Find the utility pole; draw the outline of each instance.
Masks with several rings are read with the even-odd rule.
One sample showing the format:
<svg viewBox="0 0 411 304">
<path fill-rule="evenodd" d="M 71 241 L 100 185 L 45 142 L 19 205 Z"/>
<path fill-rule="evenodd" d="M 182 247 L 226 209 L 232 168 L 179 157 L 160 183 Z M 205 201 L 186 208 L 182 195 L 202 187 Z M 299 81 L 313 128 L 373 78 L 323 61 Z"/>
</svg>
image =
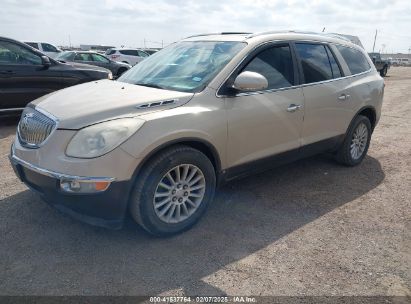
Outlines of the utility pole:
<svg viewBox="0 0 411 304">
<path fill-rule="evenodd" d="M 71 38 L 69 34 L 69 42 L 70 50 L 72 47 L 71 42 Z"/>
<path fill-rule="evenodd" d="M 374 52 L 375 46 L 377 35 L 377 31 L 376 29 L 375 36 L 373 46 L 373 51 L 371 52 Z"/>
</svg>

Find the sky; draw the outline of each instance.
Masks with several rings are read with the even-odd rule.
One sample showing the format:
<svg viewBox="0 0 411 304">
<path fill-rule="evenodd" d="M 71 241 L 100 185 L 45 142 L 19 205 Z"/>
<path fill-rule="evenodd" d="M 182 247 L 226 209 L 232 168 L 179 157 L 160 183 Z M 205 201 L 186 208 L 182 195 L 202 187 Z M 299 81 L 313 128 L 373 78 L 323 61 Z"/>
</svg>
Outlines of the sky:
<svg viewBox="0 0 411 304">
<path fill-rule="evenodd" d="M 250 32 L 258 32 L 274 30 L 296 30 L 321 32 L 325 27 L 325 32 L 355 35 L 359 37 L 367 51 L 372 51 L 375 31 L 378 30 L 375 51 L 408 53 L 411 46 L 411 0 L 346 0 L 342 1 L 308 0 L 209 0 L 205 1 L 183 0 L 50 0 L 1 0 L 0 21 L 0 35 L 24 41 L 43 41 L 58 45 L 98 44 L 116 46 L 139 47 L 161 47 L 193 34 L 235 31 Z"/>
</svg>

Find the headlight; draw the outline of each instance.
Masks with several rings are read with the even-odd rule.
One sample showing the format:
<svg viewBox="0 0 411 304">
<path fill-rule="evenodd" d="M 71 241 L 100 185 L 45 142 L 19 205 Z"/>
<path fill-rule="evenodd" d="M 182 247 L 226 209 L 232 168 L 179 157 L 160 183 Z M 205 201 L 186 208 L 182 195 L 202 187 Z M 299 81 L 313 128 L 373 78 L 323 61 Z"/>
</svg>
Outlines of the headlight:
<svg viewBox="0 0 411 304">
<path fill-rule="evenodd" d="M 80 130 L 76 133 L 69 143 L 66 150 L 66 155 L 79 158 L 92 158 L 100 156 L 111 151 L 121 144 L 137 131 L 144 123 L 144 120 L 133 118 L 124 118 L 122 119 L 118 119 L 96 124 Z"/>
<path fill-rule="evenodd" d="M 109 80 L 112 80 L 113 78 L 112 72 L 109 72 L 108 77 Z"/>
</svg>

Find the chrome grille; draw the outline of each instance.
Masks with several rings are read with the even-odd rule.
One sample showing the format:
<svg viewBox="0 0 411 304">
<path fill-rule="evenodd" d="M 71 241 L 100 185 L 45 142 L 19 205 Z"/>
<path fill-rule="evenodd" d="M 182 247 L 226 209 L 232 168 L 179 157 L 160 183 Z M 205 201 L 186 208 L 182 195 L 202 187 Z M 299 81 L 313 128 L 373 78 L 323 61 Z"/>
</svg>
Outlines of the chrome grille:
<svg viewBox="0 0 411 304">
<path fill-rule="evenodd" d="M 45 115 L 31 108 L 26 108 L 22 114 L 20 121 L 18 125 L 18 137 L 21 144 L 26 147 L 31 148 L 38 148 L 47 138 L 56 127 L 56 122 L 52 119 Z"/>
</svg>

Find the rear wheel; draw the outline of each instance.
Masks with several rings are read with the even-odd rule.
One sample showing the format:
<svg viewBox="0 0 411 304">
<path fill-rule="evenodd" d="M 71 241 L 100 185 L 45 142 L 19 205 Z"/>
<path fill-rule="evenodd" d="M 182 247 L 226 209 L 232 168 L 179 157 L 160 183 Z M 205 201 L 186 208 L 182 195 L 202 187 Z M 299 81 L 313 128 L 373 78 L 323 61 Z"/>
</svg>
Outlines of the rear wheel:
<svg viewBox="0 0 411 304">
<path fill-rule="evenodd" d="M 216 180 L 214 168 L 210 160 L 201 152 L 190 147 L 181 145 L 167 149 L 156 156 L 145 165 L 135 184 L 130 204 L 130 212 L 135 221 L 152 234 L 160 236 L 166 236 L 178 233 L 188 229 L 196 223 L 205 212 L 208 204 L 213 198 L 215 190 Z"/>
<path fill-rule="evenodd" d="M 387 75 L 387 70 L 388 70 L 387 66 L 384 66 L 382 70 L 380 70 L 380 74 L 383 78 L 384 77 Z"/>
<path fill-rule="evenodd" d="M 336 159 L 341 163 L 348 166 L 355 166 L 361 163 L 363 159 L 367 153 L 369 147 L 371 136 L 371 124 L 368 118 L 364 116 L 360 115 L 355 118 L 350 127 L 347 133 L 343 143 L 337 152 Z"/>
</svg>

